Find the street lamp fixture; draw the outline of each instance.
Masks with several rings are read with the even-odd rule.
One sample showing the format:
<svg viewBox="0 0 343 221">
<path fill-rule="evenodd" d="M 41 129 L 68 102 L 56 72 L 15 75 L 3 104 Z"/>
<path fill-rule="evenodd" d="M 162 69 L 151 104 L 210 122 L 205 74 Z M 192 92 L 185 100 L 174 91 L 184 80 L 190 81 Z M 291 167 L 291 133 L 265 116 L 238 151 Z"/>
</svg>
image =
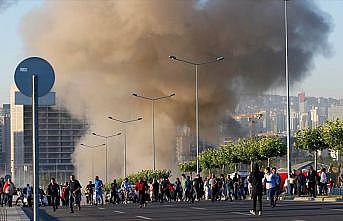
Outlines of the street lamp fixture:
<svg viewBox="0 0 343 221">
<path fill-rule="evenodd" d="M 121 135 L 121 132 L 116 133 L 112 135 L 106 136 L 98 134 L 94 132 L 92 132 L 92 135 L 105 139 L 105 149 L 106 151 L 105 156 L 106 154 L 105 159 L 105 170 L 106 184 L 108 181 L 108 138 L 109 138 Z"/>
<path fill-rule="evenodd" d="M 223 58 L 225 57 L 221 56 L 217 57 L 213 59 L 208 60 L 203 62 L 196 62 L 189 60 L 177 58 L 177 56 L 175 55 L 170 55 L 169 58 L 174 61 L 177 61 L 185 63 L 191 65 L 195 67 L 195 98 L 196 102 L 195 106 L 196 118 L 196 150 L 197 154 L 196 158 L 197 170 L 197 175 L 199 172 L 199 159 L 198 161 L 199 155 L 199 107 L 198 88 L 198 66 L 212 63 L 219 62 L 225 59 Z"/>
<path fill-rule="evenodd" d="M 170 95 L 158 97 L 148 97 L 140 95 L 136 94 L 138 93 L 133 93 L 132 95 L 138 98 L 144 99 L 150 101 L 151 101 L 152 105 L 152 137 L 153 161 L 153 170 L 156 170 L 156 154 L 155 137 L 155 121 L 154 117 L 155 113 L 155 101 L 164 99 L 169 98 L 175 96 L 175 94 L 174 92 L 170 94 Z"/>
<path fill-rule="evenodd" d="M 139 117 L 135 119 L 129 120 L 124 120 L 126 121 L 118 119 L 111 116 L 109 116 L 108 119 L 110 119 L 110 120 L 118 122 L 125 125 L 123 130 L 124 138 L 124 142 L 125 140 L 124 145 L 124 177 L 126 177 L 127 173 L 127 141 L 126 136 L 127 138 L 126 133 L 126 124 L 129 123 L 142 120 L 144 119 L 141 117 Z"/>
</svg>

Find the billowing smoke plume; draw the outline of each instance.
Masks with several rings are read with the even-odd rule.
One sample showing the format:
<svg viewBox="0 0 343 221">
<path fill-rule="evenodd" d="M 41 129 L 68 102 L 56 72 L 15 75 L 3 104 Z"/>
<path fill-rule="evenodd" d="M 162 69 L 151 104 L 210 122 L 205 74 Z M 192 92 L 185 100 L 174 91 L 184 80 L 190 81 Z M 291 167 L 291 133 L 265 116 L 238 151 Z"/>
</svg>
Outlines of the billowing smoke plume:
<svg viewBox="0 0 343 221">
<path fill-rule="evenodd" d="M 17 0 L 0 0 L 0 13 L 4 11 L 11 6 L 17 2 Z"/>
<path fill-rule="evenodd" d="M 218 122 L 222 120 L 226 112 L 234 109 L 240 92 L 251 93 L 259 93 L 280 85 L 284 78 L 284 9 L 282 0 L 222 0 L 200 1 L 146 0 L 90 1 L 46 1 L 42 7 L 34 10 L 24 18 L 22 32 L 27 49 L 27 55 L 40 55 L 53 63 L 57 76 L 55 88 L 60 99 L 67 108 L 79 116 L 87 116 L 92 124 L 91 130 L 108 136 L 122 126 L 105 118 L 110 115 L 125 120 L 143 116 L 145 120 L 127 125 L 129 171 L 145 168 L 151 168 L 151 104 L 131 96 L 132 91 L 148 96 L 160 96 L 175 92 L 176 97 L 161 101 L 156 105 L 156 124 L 157 164 L 159 168 L 170 166 L 172 157 L 175 153 L 175 127 L 180 124 L 194 125 L 194 67 L 168 59 L 168 55 L 172 54 L 196 61 L 203 61 L 224 55 L 225 61 L 199 67 L 201 136 L 211 140 L 214 136 Z M 313 1 L 289 1 L 288 13 L 289 17 L 289 58 L 291 79 L 293 83 L 301 80 L 309 73 L 315 55 L 328 53 L 328 34 L 331 28 L 328 16 L 317 8 Z M 109 143 L 111 175 L 121 174 L 123 153 L 123 138 L 112 138 Z M 88 175 L 92 156 L 96 156 L 96 173 L 103 173 L 103 150 L 96 152 L 77 150 L 76 154 L 81 166 Z M 90 135 L 81 141 L 92 145 L 105 142 Z M 232 128 L 233 135 L 238 128 Z"/>
</svg>

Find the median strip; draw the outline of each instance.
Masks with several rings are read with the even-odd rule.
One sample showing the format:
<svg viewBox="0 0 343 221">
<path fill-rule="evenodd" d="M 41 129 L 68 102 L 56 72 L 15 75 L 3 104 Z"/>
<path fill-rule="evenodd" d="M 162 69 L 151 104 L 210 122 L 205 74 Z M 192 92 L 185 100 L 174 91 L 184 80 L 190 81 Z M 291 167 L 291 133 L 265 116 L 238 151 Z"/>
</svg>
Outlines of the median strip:
<svg viewBox="0 0 343 221">
<path fill-rule="evenodd" d="M 136 218 L 138 218 L 146 220 L 151 220 L 151 218 L 142 216 L 136 216 Z"/>
</svg>

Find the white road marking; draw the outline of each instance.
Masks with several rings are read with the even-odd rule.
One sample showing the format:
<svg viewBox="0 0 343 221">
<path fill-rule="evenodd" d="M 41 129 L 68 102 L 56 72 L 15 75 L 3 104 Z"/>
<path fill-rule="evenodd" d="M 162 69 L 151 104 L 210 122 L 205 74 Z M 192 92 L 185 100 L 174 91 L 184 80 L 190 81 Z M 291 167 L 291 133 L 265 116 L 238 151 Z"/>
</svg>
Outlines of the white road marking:
<svg viewBox="0 0 343 221">
<path fill-rule="evenodd" d="M 172 207 L 174 205 L 163 205 L 163 207 Z"/>
<path fill-rule="evenodd" d="M 104 210 L 106 208 L 100 207 L 97 209 Z"/>
<path fill-rule="evenodd" d="M 343 209 L 332 209 L 330 210 L 339 211 L 343 211 Z"/>
<path fill-rule="evenodd" d="M 136 218 L 144 219 L 147 220 L 151 220 L 151 218 L 142 216 L 136 216 Z"/>
<path fill-rule="evenodd" d="M 241 215 L 251 216 L 253 214 L 248 213 L 238 212 L 232 212 L 230 213 Z"/>
<path fill-rule="evenodd" d="M 191 209 L 202 210 L 207 210 L 207 208 L 195 207 L 190 207 Z"/>
<path fill-rule="evenodd" d="M 126 212 L 118 211 L 112 211 L 115 213 L 122 214 Z"/>
</svg>

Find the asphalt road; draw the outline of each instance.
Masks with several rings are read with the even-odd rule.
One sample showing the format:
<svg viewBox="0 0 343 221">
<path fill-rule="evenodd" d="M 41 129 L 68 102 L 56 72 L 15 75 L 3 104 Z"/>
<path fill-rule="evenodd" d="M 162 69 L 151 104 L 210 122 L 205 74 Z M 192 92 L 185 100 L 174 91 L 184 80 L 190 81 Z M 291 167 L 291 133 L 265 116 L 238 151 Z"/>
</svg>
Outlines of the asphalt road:
<svg viewBox="0 0 343 221">
<path fill-rule="evenodd" d="M 186 203 L 169 203 L 159 204 L 161 203 L 150 204 L 145 208 L 138 208 L 138 204 L 121 205 L 87 206 L 83 206 L 81 211 L 75 210 L 75 214 L 70 214 L 68 208 L 62 208 L 53 213 L 52 208 L 41 208 L 41 215 L 43 221 L 88 221 L 125 220 L 134 221 L 145 220 L 171 221 L 210 220 L 239 220 L 290 221 L 328 221 L 335 220 L 339 221 L 343 220 L 343 204 L 338 202 L 332 203 L 309 202 L 289 201 L 282 201 L 274 208 L 270 208 L 265 201 L 263 205 L 263 214 L 261 217 L 252 215 L 248 212 L 251 206 L 251 201 L 239 201 L 229 202 L 225 201 L 213 203 L 209 201 L 203 201 L 192 204 Z M 25 210 L 29 217 L 33 214 L 27 207 Z"/>
</svg>

